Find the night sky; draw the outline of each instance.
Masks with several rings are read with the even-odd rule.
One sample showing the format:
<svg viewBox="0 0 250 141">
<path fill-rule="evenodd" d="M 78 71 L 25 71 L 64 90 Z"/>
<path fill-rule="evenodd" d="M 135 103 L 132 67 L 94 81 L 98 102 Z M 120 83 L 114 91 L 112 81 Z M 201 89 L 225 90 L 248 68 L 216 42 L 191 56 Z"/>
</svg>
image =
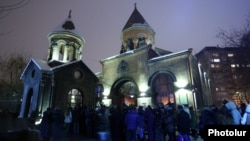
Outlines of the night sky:
<svg viewBox="0 0 250 141">
<path fill-rule="evenodd" d="M 134 9 L 134 3 L 137 3 L 137 8 L 148 23 L 152 27 L 156 33 L 155 39 L 157 47 L 174 52 L 185 50 L 189 48 L 193 48 L 195 53 L 197 53 L 206 46 L 222 46 L 221 40 L 216 38 L 219 28 L 229 31 L 229 30 L 242 28 L 246 22 L 247 16 L 250 15 L 250 0 L 120 0 L 31 0 L 25 6 L 11 11 L 6 17 L 0 19 L 0 33 L 9 33 L 0 37 L 1 49 L 0 56 L 5 56 L 14 53 L 21 53 L 31 58 L 46 59 L 49 45 L 47 35 L 67 18 L 70 10 L 72 10 L 71 17 L 78 31 L 86 41 L 83 50 L 83 61 L 94 73 L 101 71 L 101 65 L 99 61 L 106 58 L 119 54 L 121 43 L 120 38 L 122 29 Z M 2 6 L 10 2 L 14 2 L 19 0 L 1 0 L 0 5 Z"/>
</svg>

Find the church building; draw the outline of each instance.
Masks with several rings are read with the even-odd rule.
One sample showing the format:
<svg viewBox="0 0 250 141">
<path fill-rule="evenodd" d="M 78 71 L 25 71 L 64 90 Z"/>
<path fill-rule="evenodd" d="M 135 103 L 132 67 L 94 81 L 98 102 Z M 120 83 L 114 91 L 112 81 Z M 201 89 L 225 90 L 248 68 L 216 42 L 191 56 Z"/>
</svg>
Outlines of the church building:
<svg viewBox="0 0 250 141">
<path fill-rule="evenodd" d="M 39 116 L 49 107 L 53 108 L 58 107 L 64 110 L 69 106 L 73 107 L 78 106 L 82 106 L 83 103 L 88 106 L 95 105 L 96 101 L 95 90 L 98 79 L 95 75 L 82 60 L 82 52 L 85 40 L 80 35 L 75 28 L 74 24 L 71 18 L 71 12 L 67 19 L 48 35 L 49 44 L 48 53 L 48 57 L 46 61 L 39 59 L 31 58 L 23 72 L 21 78 L 24 83 L 24 88 L 21 108 L 20 112 L 19 117 L 24 117 Z"/>
<path fill-rule="evenodd" d="M 48 57 L 46 61 L 32 58 L 27 65 L 21 77 L 24 83 L 24 89 L 21 109 L 19 117 L 31 117 L 33 114 L 40 115 L 49 107 L 54 107 L 58 106 L 64 110 L 69 106 L 83 105 L 94 106 L 99 102 L 108 106 L 120 106 L 133 104 L 137 106 L 155 106 L 160 103 L 167 104 L 184 104 L 192 107 L 196 110 L 200 109 L 203 105 L 211 103 L 209 87 L 209 83 L 207 78 L 193 53 L 192 47 L 179 52 L 173 52 L 159 48 L 155 46 L 155 32 L 138 10 L 136 4 L 127 22 L 122 29 L 121 36 L 121 43 L 120 52 L 116 55 L 100 60 L 102 71 L 98 73 L 94 74 L 82 60 L 82 55 L 84 43 L 84 39 L 77 31 L 71 18 L 71 12 L 67 19 L 48 35 L 49 42 Z"/>
<path fill-rule="evenodd" d="M 209 86 L 208 80 L 204 74 L 202 69 L 193 53 L 193 49 L 191 48 L 178 52 L 173 52 L 159 48 L 155 46 L 155 32 L 138 10 L 135 4 L 134 9 L 123 29 L 121 35 L 121 48 L 119 54 L 102 60 L 100 61 L 102 66 L 102 72 L 98 73 L 97 75 L 103 87 L 102 102 L 106 105 L 112 105 L 119 106 L 122 104 L 131 105 L 129 104 L 139 105 L 144 107 L 150 105 L 155 106 L 160 103 L 166 104 L 168 103 L 175 104 L 185 104 L 194 107 L 196 110 L 205 104 L 211 104 Z"/>
</svg>

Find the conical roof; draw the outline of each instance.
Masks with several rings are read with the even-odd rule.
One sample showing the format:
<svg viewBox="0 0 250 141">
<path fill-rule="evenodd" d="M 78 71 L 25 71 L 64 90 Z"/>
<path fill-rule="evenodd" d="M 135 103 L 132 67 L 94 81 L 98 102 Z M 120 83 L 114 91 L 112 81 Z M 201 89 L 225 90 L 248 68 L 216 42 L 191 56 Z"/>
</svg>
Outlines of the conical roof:
<svg viewBox="0 0 250 141">
<path fill-rule="evenodd" d="M 131 15 L 127 22 L 122 30 L 124 31 L 125 30 L 133 26 L 139 26 L 137 25 L 144 26 L 149 26 L 149 25 L 139 11 L 137 9 L 136 4 L 135 2 L 135 6 L 134 10 Z"/>
</svg>

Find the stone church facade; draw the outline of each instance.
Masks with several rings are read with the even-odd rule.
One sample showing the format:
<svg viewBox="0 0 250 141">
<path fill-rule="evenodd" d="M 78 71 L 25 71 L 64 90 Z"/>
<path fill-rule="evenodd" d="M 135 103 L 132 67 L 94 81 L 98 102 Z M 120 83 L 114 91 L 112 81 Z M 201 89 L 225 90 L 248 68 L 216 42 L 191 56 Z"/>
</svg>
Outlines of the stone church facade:
<svg viewBox="0 0 250 141">
<path fill-rule="evenodd" d="M 102 101 L 105 105 L 111 105 L 120 106 L 123 104 L 129 105 L 134 104 L 138 106 L 146 106 L 150 105 L 155 106 L 159 103 L 168 104 L 166 103 L 179 104 L 185 104 L 198 109 L 205 104 L 209 104 L 211 103 L 208 79 L 207 78 L 193 53 L 192 48 L 178 52 L 173 52 L 159 48 L 155 46 L 155 32 L 140 13 L 135 4 L 135 7 L 127 22 L 122 30 L 121 39 L 122 44 L 121 47 L 120 54 L 101 60 L 102 72 L 97 74 L 101 85 L 103 86 Z"/>
<path fill-rule="evenodd" d="M 23 100 L 19 117 L 30 117 L 34 113 L 40 115 L 45 111 L 47 107 L 51 107 L 60 106 L 63 110 L 68 106 L 82 105 L 95 106 L 98 101 L 108 106 L 118 106 L 134 104 L 138 106 L 155 106 L 160 103 L 167 104 L 167 103 L 178 104 L 185 104 L 191 106 L 196 110 L 205 104 L 211 104 L 208 79 L 206 77 L 196 58 L 193 54 L 192 48 L 178 52 L 173 52 L 159 48 L 155 46 L 155 32 L 140 13 L 135 5 L 134 9 L 123 29 L 121 35 L 121 48 L 119 54 L 102 60 L 100 62 L 102 66 L 102 71 L 95 74 L 88 68 L 81 58 L 83 46 L 85 41 L 76 30 L 69 14 L 68 18 L 52 32 L 48 36 L 50 44 L 48 51 L 48 58 L 46 61 L 37 59 L 31 59 L 24 71 L 21 78 L 24 82 Z"/>
</svg>

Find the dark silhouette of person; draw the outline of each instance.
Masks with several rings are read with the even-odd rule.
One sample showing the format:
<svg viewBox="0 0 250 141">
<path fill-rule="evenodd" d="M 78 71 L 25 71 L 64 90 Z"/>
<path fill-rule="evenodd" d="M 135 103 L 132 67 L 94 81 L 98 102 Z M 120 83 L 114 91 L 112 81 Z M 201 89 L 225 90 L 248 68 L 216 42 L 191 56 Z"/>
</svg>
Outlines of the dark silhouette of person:
<svg viewBox="0 0 250 141">
<path fill-rule="evenodd" d="M 155 114 L 151 106 L 150 105 L 148 106 L 147 107 L 145 111 L 145 122 L 146 128 L 148 135 L 148 141 L 154 141 L 154 128 L 155 118 Z"/>
<path fill-rule="evenodd" d="M 175 111 L 172 107 L 168 106 L 170 107 L 167 107 L 165 116 L 164 118 L 164 122 L 167 134 L 169 138 L 169 140 L 167 141 L 176 141 L 176 137 L 175 122 L 176 120 L 175 115 Z"/>
<path fill-rule="evenodd" d="M 51 108 L 47 108 L 47 109 L 43 114 L 42 120 L 40 126 L 40 130 L 41 136 L 43 140 L 44 141 L 49 141 L 51 134 L 51 128 L 52 116 L 52 112 Z"/>
<path fill-rule="evenodd" d="M 129 110 L 125 117 L 124 121 L 126 128 L 126 141 L 136 141 L 136 133 L 137 129 L 139 126 L 139 116 L 137 112 L 135 107 L 132 104 L 129 108 Z"/>
<path fill-rule="evenodd" d="M 190 115 L 184 110 L 184 106 L 182 105 L 178 105 L 177 107 L 178 111 L 177 118 L 177 131 L 179 132 L 179 136 L 183 138 L 183 141 L 190 141 L 190 136 L 191 120 Z"/>
<path fill-rule="evenodd" d="M 114 107 L 110 109 L 110 121 L 111 135 L 112 141 L 121 141 L 122 139 L 122 135 L 124 134 L 123 130 L 124 132 L 123 114 L 123 113 L 121 109 L 121 107 Z"/>
<path fill-rule="evenodd" d="M 53 141 L 62 141 L 62 140 L 64 136 L 64 114 L 59 107 L 56 107 L 52 113 L 52 135 Z"/>
</svg>

